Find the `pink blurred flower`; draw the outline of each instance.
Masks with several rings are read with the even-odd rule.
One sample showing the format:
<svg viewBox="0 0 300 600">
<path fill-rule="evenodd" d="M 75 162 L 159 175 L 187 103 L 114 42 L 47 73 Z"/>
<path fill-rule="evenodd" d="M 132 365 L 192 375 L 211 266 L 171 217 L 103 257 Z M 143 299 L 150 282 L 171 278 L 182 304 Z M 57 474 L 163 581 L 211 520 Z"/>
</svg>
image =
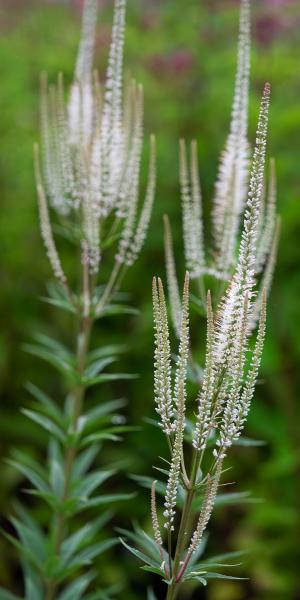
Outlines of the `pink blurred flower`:
<svg viewBox="0 0 300 600">
<path fill-rule="evenodd" d="M 193 65 L 194 60 L 192 54 L 188 50 L 182 49 L 178 49 L 167 55 L 157 54 L 152 56 L 150 60 L 150 65 L 155 72 L 166 74 L 164 73 L 168 73 L 172 75 L 183 74 L 190 70 Z"/>
<path fill-rule="evenodd" d="M 282 17 L 277 14 L 264 14 L 257 18 L 255 23 L 254 30 L 255 35 L 256 39 L 260 44 L 265 45 L 269 45 L 281 34 L 286 32 L 288 27 L 288 23 Z"/>
</svg>

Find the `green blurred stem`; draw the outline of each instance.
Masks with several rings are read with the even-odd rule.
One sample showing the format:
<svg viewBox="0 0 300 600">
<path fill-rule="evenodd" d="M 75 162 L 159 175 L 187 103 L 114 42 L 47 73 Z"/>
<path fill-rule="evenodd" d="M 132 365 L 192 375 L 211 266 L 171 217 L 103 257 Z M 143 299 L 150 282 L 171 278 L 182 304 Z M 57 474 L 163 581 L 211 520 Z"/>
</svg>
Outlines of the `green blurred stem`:
<svg viewBox="0 0 300 600">
<path fill-rule="evenodd" d="M 167 591 L 166 600 L 174 600 L 176 596 L 181 582 L 177 578 L 180 571 L 180 562 L 183 551 L 186 546 L 186 543 L 192 527 L 193 514 L 191 509 L 195 493 L 195 486 L 198 472 L 200 467 L 203 454 L 194 449 L 192 458 L 189 484 L 189 488 L 187 491 L 182 514 L 176 547 L 173 568 L 173 580 Z"/>
<path fill-rule="evenodd" d="M 120 263 L 116 261 L 108 282 L 105 288 L 102 296 L 96 308 L 96 312 L 98 315 L 102 312 L 111 296 L 119 274 L 121 266 L 121 263 Z"/>
<path fill-rule="evenodd" d="M 85 313 L 84 302 L 83 307 L 79 315 L 80 325 L 77 340 L 76 361 L 78 376 L 83 377 L 86 365 L 86 359 L 89 346 L 91 331 L 93 323 L 93 319 Z M 76 457 L 76 446 L 72 445 L 65 448 L 65 478 L 62 502 L 66 501 L 69 495 L 74 461 Z M 76 432 L 78 421 L 82 411 L 82 407 L 86 388 L 84 384 L 80 383 L 75 388 L 73 392 L 73 409 L 71 417 L 72 431 Z M 54 548 L 55 554 L 58 558 L 67 526 L 67 518 L 63 512 L 56 513 L 56 521 L 54 535 Z M 57 589 L 57 583 L 54 581 L 48 581 L 46 585 L 46 595 L 45 600 L 54 600 Z M 88 284 L 88 267 L 86 263 L 83 266 L 83 292 L 89 295 Z"/>
<path fill-rule="evenodd" d="M 203 275 L 200 275 L 197 280 L 199 293 L 201 299 L 205 310 L 206 310 L 206 292 Z"/>
</svg>

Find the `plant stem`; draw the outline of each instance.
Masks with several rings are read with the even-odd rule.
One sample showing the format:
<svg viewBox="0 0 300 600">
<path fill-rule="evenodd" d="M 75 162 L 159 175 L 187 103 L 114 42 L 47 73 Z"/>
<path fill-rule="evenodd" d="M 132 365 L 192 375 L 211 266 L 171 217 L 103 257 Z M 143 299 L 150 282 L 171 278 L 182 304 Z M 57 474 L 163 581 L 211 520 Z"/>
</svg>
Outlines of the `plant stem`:
<svg viewBox="0 0 300 600">
<path fill-rule="evenodd" d="M 77 339 L 76 364 L 78 376 L 83 377 L 85 369 L 87 353 L 88 351 L 93 319 L 86 314 L 84 303 L 82 310 L 79 315 L 80 323 L 79 331 Z M 68 498 L 69 494 L 73 467 L 76 456 L 76 446 L 72 445 L 65 448 L 65 458 L 64 462 L 65 466 L 65 474 L 64 489 L 62 499 L 62 503 Z M 75 388 L 73 392 L 73 407 L 71 418 L 71 423 L 72 431 L 76 432 L 78 420 L 82 411 L 82 406 L 86 389 L 84 383 L 79 383 Z M 56 516 L 56 520 L 54 538 L 54 552 L 58 558 L 61 546 L 64 537 L 67 523 L 67 518 L 63 512 L 58 512 Z M 57 583 L 51 579 L 46 586 L 46 600 L 54 600 L 57 588 Z M 83 286 L 84 292 L 87 292 L 88 272 L 88 267 L 85 263 L 83 266 Z"/>
<path fill-rule="evenodd" d="M 206 310 L 206 292 L 203 275 L 201 275 L 197 280 L 200 297 L 202 301 L 204 309 Z"/>
<path fill-rule="evenodd" d="M 109 280 L 105 288 L 102 296 L 96 308 L 96 314 L 100 314 L 101 313 L 110 297 L 117 279 L 120 269 L 121 265 L 122 264 L 116 261 Z"/>
<path fill-rule="evenodd" d="M 191 465 L 191 470 L 189 482 L 189 488 L 187 491 L 180 524 L 175 553 L 173 569 L 173 582 L 168 588 L 166 600 L 174 600 L 180 583 L 177 579 L 178 574 L 180 571 L 180 562 L 183 550 L 184 550 L 190 532 L 192 515 L 191 508 L 195 493 L 195 485 L 198 471 L 201 463 L 202 455 L 196 450 L 194 450 Z"/>
</svg>

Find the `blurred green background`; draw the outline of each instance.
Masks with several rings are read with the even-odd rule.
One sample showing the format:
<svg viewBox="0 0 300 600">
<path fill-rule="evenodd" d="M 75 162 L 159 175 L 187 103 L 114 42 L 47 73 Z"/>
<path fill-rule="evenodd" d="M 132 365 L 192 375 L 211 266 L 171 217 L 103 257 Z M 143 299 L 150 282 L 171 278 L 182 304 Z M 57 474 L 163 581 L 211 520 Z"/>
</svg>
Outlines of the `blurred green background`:
<svg viewBox="0 0 300 600">
<path fill-rule="evenodd" d="M 300 598 L 300 410 L 298 401 L 300 352 L 300 209 L 299 200 L 300 178 L 300 91 L 299 48 L 300 8 L 298 0 L 252 0 L 253 42 L 250 111 L 250 138 L 253 142 L 261 90 L 266 79 L 272 83 L 272 97 L 269 152 L 277 161 L 279 207 L 282 218 L 282 232 L 277 270 L 269 306 L 268 333 L 263 362 L 262 381 L 257 391 L 247 426 L 246 435 L 267 442 L 264 446 L 233 449 L 232 490 L 249 491 L 261 501 L 216 511 L 211 524 L 207 552 L 248 549 L 250 553 L 236 573 L 250 578 L 245 581 L 212 583 L 208 590 L 198 590 L 192 598 L 215 600 L 295 600 Z M 144 84 L 146 133 L 156 132 L 158 140 L 158 189 L 151 229 L 142 257 L 126 278 L 124 289 L 130 291 L 132 304 L 141 310 L 139 317 L 118 317 L 97 328 L 94 345 L 113 340 L 129 344 L 121 367 L 140 374 L 139 380 L 94 391 L 94 400 L 121 395 L 128 397 L 127 419 L 131 424 L 142 426 L 142 431 L 128 435 L 123 445 L 104 446 L 100 458 L 102 464 L 128 455 L 128 470 L 134 474 L 153 475 L 152 466 L 165 449 L 161 435 L 144 422 L 144 417 L 153 417 L 151 282 L 153 274 L 164 275 L 162 213 L 168 212 L 171 219 L 181 280 L 183 275 L 182 245 L 178 180 L 178 137 L 198 138 L 205 213 L 209 213 L 218 158 L 228 130 L 236 57 L 238 2 L 227 0 L 128 0 L 125 64 L 128 72 Z M 38 83 L 40 70 L 47 70 L 51 81 L 61 69 L 67 81 L 71 81 L 79 34 L 80 2 L 68 0 L 0 0 L 0 253 L 1 257 L 0 330 L 0 451 L 0 505 L 1 523 L 5 528 L 16 498 L 29 503 L 22 490 L 24 483 L 4 461 L 14 447 L 22 447 L 44 460 L 46 440 L 44 435 L 21 415 L 19 408 L 30 401 L 22 387 L 28 379 L 49 390 L 60 391 L 56 376 L 46 364 L 23 353 L 20 345 L 36 331 L 43 331 L 72 344 L 71 322 L 62 314 L 40 301 L 51 273 L 39 236 L 32 163 L 32 144 L 38 137 Z M 159 598 L 163 597 L 158 582 L 139 569 L 133 558 L 120 548 L 106 556 L 99 565 L 100 580 L 106 584 L 118 581 L 123 582 L 122 600 L 135 600 L 146 597 L 146 585 L 153 585 Z M 0 541 L 0 583 L 17 592 L 21 590 L 21 576 L 15 552 L 2 537 Z M 149 529 L 149 500 L 147 491 L 139 490 L 137 499 L 119 507 L 114 523 L 130 529 L 132 516 Z M 104 73 L 111 27 L 112 1 L 101 1 L 102 8 L 97 37 L 97 67 Z M 134 491 L 137 485 L 122 473 L 112 484 L 115 489 Z M 196 317 L 192 319 L 194 340 L 203 339 L 203 322 Z M 42 507 L 34 504 L 33 509 L 41 519 L 45 518 Z"/>
</svg>

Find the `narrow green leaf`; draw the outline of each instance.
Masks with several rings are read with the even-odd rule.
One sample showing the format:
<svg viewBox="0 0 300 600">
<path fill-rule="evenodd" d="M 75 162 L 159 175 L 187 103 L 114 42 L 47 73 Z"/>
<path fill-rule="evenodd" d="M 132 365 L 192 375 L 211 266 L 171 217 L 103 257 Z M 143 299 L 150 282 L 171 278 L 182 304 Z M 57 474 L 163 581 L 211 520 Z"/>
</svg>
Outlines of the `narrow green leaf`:
<svg viewBox="0 0 300 600">
<path fill-rule="evenodd" d="M 91 533 L 91 527 L 89 523 L 88 523 L 70 536 L 62 543 L 61 550 L 61 557 L 64 563 L 67 563 L 72 556 L 78 549 L 82 543 Z"/>
<path fill-rule="evenodd" d="M 84 374 L 87 379 L 89 379 L 93 378 L 103 371 L 104 368 L 117 360 L 117 357 L 112 356 L 108 356 L 106 357 L 100 358 L 91 363 L 86 369 Z"/>
<path fill-rule="evenodd" d="M 2 587 L 0 587 L 0 600 L 22 600 L 22 598 L 6 590 Z"/>
<path fill-rule="evenodd" d="M 103 471 L 98 470 L 89 474 L 81 481 L 76 485 L 74 487 L 73 491 L 76 496 L 87 498 L 94 490 L 115 473 L 115 470 L 109 470 Z"/>
<path fill-rule="evenodd" d="M 154 560 L 137 549 L 129 545 L 121 538 L 120 537 L 120 541 L 127 550 L 142 561 L 142 562 L 151 567 L 157 569 L 157 567 L 160 571 L 160 563 Z"/>
<path fill-rule="evenodd" d="M 93 350 L 92 350 L 88 353 L 87 360 L 89 364 L 94 361 L 101 358 L 108 356 L 115 356 L 125 352 L 127 350 L 127 346 L 126 345 L 116 344 L 109 344 L 111 345 L 102 346 Z"/>
<path fill-rule="evenodd" d="M 215 579 L 234 580 L 246 580 L 248 579 L 244 577 L 240 577 L 225 575 L 225 574 L 210 572 L 208 572 L 205 574 L 205 578 L 208 579 Z"/>
<path fill-rule="evenodd" d="M 135 493 L 125 493 L 121 494 L 110 494 L 99 496 L 94 497 L 90 499 L 84 501 L 83 506 L 79 504 L 78 511 L 81 511 L 93 507 L 97 507 L 103 504 L 109 504 L 115 502 L 130 500 L 137 496 Z"/>
<path fill-rule="evenodd" d="M 64 359 L 68 364 L 74 365 L 75 359 L 74 361 L 74 356 L 67 347 L 62 344 L 61 342 L 50 337 L 45 334 L 35 333 L 33 337 L 39 343 L 43 345 L 50 350 L 51 350 Z"/>
<path fill-rule="evenodd" d="M 62 309 L 73 314 L 76 314 L 76 308 L 71 303 L 66 300 L 62 299 L 56 299 L 44 296 L 40 297 L 40 299 L 44 302 L 54 306 Z"/>
<path fill-rule="evenodd" d="M 105 316 L 110 316 L 115 315 L 113 316 L 122 315 L 133 315 L 135 316 L 140 314 L 138 310 L 130 306 L 125 305 L 111 304 L 109 305 L 108 305 L 102 310 L 101 315 L 97 315 L 102 317 Z"/>
<path fill-rule="evenodd" d="M 47 493 L 50 491 L 46 481 L 43 480 L 41 476 L 28 465 L 22 464 L 14 460 L 8 459 L 7 462 L 12 466 L 22 473 L 36 488 L 41 491 Z"/>
<path fill-rule="evenodd" d="M 138 374 L 118 373 L 104 373 L 100 375 L 89 379 L 85 377 L 82 378 L 82 382 L 88 387 L 90 387 L 97 384 L 111 381 L 115 381 L 128 380 L 135 379 L 139 377 Z"/>
<path fill-rule="evenodd" d="M 64 419 L 63 413 L 59 410 L 57 406 L 53 400 L 35 385 L 29 382 L 24 386 L 30 394 L 40 403 L 46 408 L 48 415 L 52 417 L 57 423 L 61 424 Z"/>
<path fill-rule="evenodd" d="M 59 372 L 75 381 L 78 381 L 78 374 L 74 368 L 65 360 L 60 357 L 53 351 L 47 350 L 42 346 L 35 345 L 31 344 L 24 344 L 22 347 L 24 351 L 35 356 L 44 360 L 56 368 Z"/>
<path fill-rule="evenodd" d="M 213 556 L 208 558 L 207 561 L 208 563 L 217 562 L 239 558 L 246 556 L 249 552 L 246 550 L 239 550 L 241 551 L 236 551 L 228 552 L 216 555 Z"/>
<path fill-rule="evenodd" d="M 118 543 L 118 540 L 113 538 L 109 539 L 91 545 L 84 549 L 74 556 L 73 561 L 74 563 L 83 564 L 89 564 L 93 559 L 112 547 Z"/>
<path fill-rule="evenodd" d="M 21 541 L 22 545 L 26 551 L 27 556 L 29 556 L 33 564 L 42 568 L 47 556 L 45 539 L 43 539 L 41 535 L 38 534 L 36 530 L 34 531 L 27 526 L 22 523 L 16 518 L 12 517 L 11 521 L 15 528 Z"/>
<path fill-rule="evenodd" d="M 146 565 L 142 565 L 144 566 L 140 567 L 142 570 L 156 574 L 162 576 L 164 576 L 164 573 L 161 568 L 157 567 L 153 567 Z"/>
<path fill-rule="evenodd" d="M 84 447 L 89 445 L 92 443 L 108 440 L 117 442 L 121 440 L 120 436 L 115 435 L 115 434 L 103 432 L 99 432 L 95 434 L 92 434 L 84 438 L 83 439 L 81 443 L 81 447 Z"/>
<path fill-rule="evenodd" d="M 24 408 L 20 411 L 29 418 L 38 424 L 51 434 L 58 438 L 61 442 L 65 442 L 66 437 L 63 431 L 54 423 L 49 418 L 34 410 Z"/>
<path fill-rule="evenodd" d="M 98 424 L 102 421 L 107 421 L 107 417 L 118 409 L 123 407 L 126 405 L 126 401 L 123 399 L 117 399 L 99 405 L 93 408 L 83 415 L 84 423 L 82 431 L 91 430 L 98 428 Z M 111 423 L 111 416 L 109 421 Z"/>
<path fill-rule="evenodd" d="M 94 575 L 88 574 L 83 576 L 79 577 L 73 582 L 58 596 L 57 600 L 79 600 L 82 598 L 83 594 L 92 580 Z"/>
<path fill-rule="evenodd" d="M 25 596 L 26 600 L 44 600 L 44 591 L 42 582 L 39 576 L 32 567 L 27 564 L 23 567 L 25 583 Z M 1 600 L 1 594 L 0 597 Z"/>
<path fill-rule="evenodd" d="M 92 464 L 98 453 L 101 445 L 95 444 L 86 449 L 82 451 L 77 457 L 74 463 L 72 473 L 72 479 L 74 480 L 78 479 L 86 473 Z"/>
<path fill-rule="evenodd" d="M 253 447 L 262 446 L 266 445 L 266 442 L 262 440 L 257 440 L 241 436 L 238 439 L 233 442 L 233 446 L 234 445 L 249 447 Z"/>
<path fill-rule="evenodd" d="M 52 459 L 50 465 L 50 479 L 51 487 L 54 493 L 59 499 L 63 498 L 65 487 L 65 476 L 63 466 L 56 460 Z"/>
<path fill-rule="evenodd" d="M 261 500 L 257 498 L 252 497 L 250 492 L 246 491 L 247 492 L 237 492 L 222 494 L 217 495 L 215 502 L 215 507 L 223 506 L 248 503 L 254 503 L 261 502 Z"/>
</svg>

